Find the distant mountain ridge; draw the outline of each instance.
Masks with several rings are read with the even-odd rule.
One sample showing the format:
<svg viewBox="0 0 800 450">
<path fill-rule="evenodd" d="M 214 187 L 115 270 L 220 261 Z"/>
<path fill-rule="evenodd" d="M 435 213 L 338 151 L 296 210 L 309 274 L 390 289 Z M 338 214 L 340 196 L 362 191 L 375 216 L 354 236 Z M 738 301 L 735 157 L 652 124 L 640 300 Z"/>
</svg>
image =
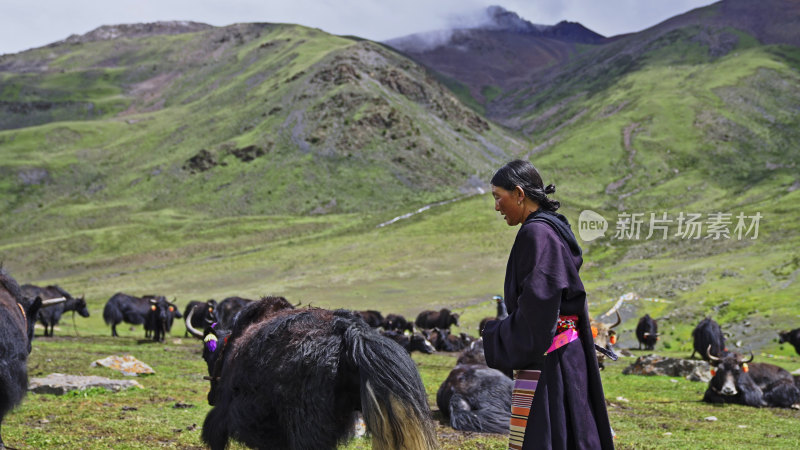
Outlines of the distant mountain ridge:
<svg viewBox="0 0 800 450">
<path fill-rule="evenodd" d="M 209 29 L 214 27 L 208 24 L 190 21 L 157 21 L 159 22 L 128 24 L 106 25 L 97 28 L 87 33 L 80 35 L 74 34 L 63 40 L 48 45 L 51 46 L 78 44 L 123 38 L 136 38 L 160 35 L 178 34 L 195 32 Z"/>
<path fill-rule="evenodd" d="M 468 95 L 481 103 L 489 102 L 497 92 L 509 89 L 521 80 L 539 70 L 566 62 L 576 53 L 576 44 L 598 45 L 608 41 L 605 37 L 588 29 L 579 23 L 563 21 L 555 25 L 538 25 L 523 19 L 517 14 L 498 6 L 490 6 L 485 11 L 485 18 L 480 23 L 444 30 L 413 34 L 388 40 L 386 44 L 407 55 L 445 77 L 444 82 L 455 91 L 468 91 Z"/>
</svg>

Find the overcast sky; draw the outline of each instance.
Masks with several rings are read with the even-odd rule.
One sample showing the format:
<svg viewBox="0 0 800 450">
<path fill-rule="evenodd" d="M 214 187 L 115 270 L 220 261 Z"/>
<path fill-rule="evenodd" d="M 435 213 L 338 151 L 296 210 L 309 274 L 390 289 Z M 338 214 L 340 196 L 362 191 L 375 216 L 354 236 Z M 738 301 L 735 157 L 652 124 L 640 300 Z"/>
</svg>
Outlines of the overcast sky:
<svg viewBox="0 0 800 450">
<path fill-rule="evenodd" d="M 480 11 L 491 5 L 500 5 L 532 23 L 550 25 L 563 20 L 575 21 L 605 36 L 640 31 L 671 17 L 715 2 L 706 0 L 399 0 L 103 0 L 2 0 L 0 7 L 0 54 L 13 53 L 59 41 L 73 34 L 83 34 L 103 25 L 138 23 L 168 20 L 189 20 L 220 26 L 244 22 L 269 22 L 292 23 L 315 27 L 334 34 L 348 34 L 381 41 L 414 33 L 451 28 L 455 25 L 472 21 Z"/>
</svg>

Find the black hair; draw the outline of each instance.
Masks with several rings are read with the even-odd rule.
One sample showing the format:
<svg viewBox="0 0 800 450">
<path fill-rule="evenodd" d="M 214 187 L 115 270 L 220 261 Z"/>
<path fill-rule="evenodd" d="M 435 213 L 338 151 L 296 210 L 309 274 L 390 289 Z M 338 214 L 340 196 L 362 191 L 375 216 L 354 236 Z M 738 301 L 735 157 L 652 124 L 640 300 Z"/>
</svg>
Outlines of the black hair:
<svg viewBox="0 0 800 450">
<path fill-rule="evenodd" d="M 546 194 L 551 194 L 555 192 L 555 185 L 550 184 L 545 187 L 538 171 L 530 161 L 520 160 L 514 160 L 509 162 L 498 170 L 491 179 L 491 184 L 510 191 L 520 186 L 527 197 L 538 203 L 539 207 L 548 211 L 556 211 L 560 206 L 560 202 L 548 198 Z"/>
</svg>

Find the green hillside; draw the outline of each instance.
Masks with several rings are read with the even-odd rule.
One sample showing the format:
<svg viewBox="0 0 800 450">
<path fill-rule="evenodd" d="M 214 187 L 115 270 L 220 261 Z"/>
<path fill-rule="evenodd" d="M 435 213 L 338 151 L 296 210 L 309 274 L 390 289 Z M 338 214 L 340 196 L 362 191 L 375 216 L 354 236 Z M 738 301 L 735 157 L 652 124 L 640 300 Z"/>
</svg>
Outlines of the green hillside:
<svg viewBox="0 0 800 450">
<path fill-rule="evenodd" d="M 516 129 L 510 132 L 465 107 L 426 70 L 380 45 L 293 25 L 245 24 L 187 32 L 55 45 L 3 57 L 0 180 L 3 235 L 0 242 L 1 259 L 22 281 L 57 282 L 86 295 L 99 307 L 114 291 L 161 292 L 188 299 L 275 293 L 319 305 L 394 309 L 407 315 L 436 306 L 467 308 L 500 291 L 504 262 L 514 234 L 497 217 L 488 194 L 477 195 L 495 168 L 514 156 L 530 157 L 558 189 L 557 196 L 577 230 L 579 213 L 588 208 L 610 222 L 604 238 L 585 243 L 585 279 L 595 315 L 608 311 L 620 295 L 632 291 L 664 302 L 637 300 L 623 304 L 623 345 L 631 345 L 634 320 L 645 312 L 662 319 L 672 334 L 663 344 L 690 351 L 689 332 L 703 314 L 721 320 L 733 340 L 770 352 L 792 352 L 773 343 L 777 329 L 797 326 L 797 194 L 798 50 L 793 46 L 761 43 L 756 35 L 724 24 L 704 27 L 685 19 L 589 49 L 526 88 L 494 95 L 489 116 Z M 677 233 L 680 214 L 698 216 L 697 240 Z M 626 214 L 643 220 L 639 237 L 616 235 Z M 648 236 L 650 216 L 668 218 L 669 237 Z M 378 225 L 430 203 L 459 199 L 384 227 Z M 94 105 L 66 121 L 60 119 L 81 104 Z M 709 232 L 716 217 L 718 234 Z"/>
<path fill-rule="evenodd" d="M 623 316 L 634 320 L 626 322 L 623 343 L 635 344 L 635 319 L 645 312 L 662 318 L 677 330 L 667 344 L 690 350 L 689 332 L 700 317 L 708 314 L 724 324 L 733 342 L 777 352 L 776 330 L 797 327 L 800 322 L 797 305 L 799 267 L 796 248 L 800 242 L 798 198 L 800 150 L 796 144 L 800 135 L 800 74 L 800 48 L 781 44 L 764 44 L 750 31 L 719 24 L 697 25 L 697 14 L 707 18 L 734 2 L 723 2 L 647 30 L 586 51 L 583 55 L 530 85 L 503 96 L 489 110 L 498 121 L 517 127 L 534 141 L 528 156 L 556 181 L 561 181 L 561 192 L 574 207 L 596 211 L 610 222 L 606 237 L 587 244 L 588 283 L 599 296 L 613 299 L 625 292 L 664 299 L 671 303 L 634 302 L 623 307 Z M 697 215 L 700 229 L 697 234 L 678 233 L 680 216 Z M 623 219 L 637 216 L 642 222 L 638 240 Z M 657 228 L 649 239 L 651 214 L 668 227 L 669 237 Z M 740 214 L 745 229 L 737 231 Z"/>
</svg>

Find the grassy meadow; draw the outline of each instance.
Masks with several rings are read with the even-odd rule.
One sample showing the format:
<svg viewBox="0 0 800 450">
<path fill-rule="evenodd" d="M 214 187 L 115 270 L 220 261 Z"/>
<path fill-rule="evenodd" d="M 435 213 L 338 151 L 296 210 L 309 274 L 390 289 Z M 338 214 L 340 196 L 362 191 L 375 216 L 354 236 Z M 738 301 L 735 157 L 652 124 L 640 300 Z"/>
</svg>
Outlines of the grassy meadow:
<svg viewBox="0 0 800 450">
<path fill-rule="evenodd" d="M 135 294 L 158 293 L 175 299 L 182 308 L 188 301 L 237 295 L 254 298 L 270 294 L 284 295 L 292 302 L 332 308 L 373 309 L 414 317 L 421 310 L 448 307 L 462 313 L 462 331 L 474 335 L 481 318 L 495 314 L 491 296 L 501 292 L 506 257 L 516 230 L 505 226 L 488 195 L 478 195 L 440 206 L 380 228 L 393 214 L 312 217 L 256 217 L 205 223 L 184 215 L 162 213 L 102 232 L 104 245 L 84 254 L 74 253 L 69 264 L 73 273 L 59 273 L 57 277 L 33 280 L 17 275 L 19 282 L 57 283 L 74 294 L 87 296 L 90 318 L 64 316 L 54 338 L 36 337 L 29 363 L 30 377 L 59 373 L 125 378 L 110 369 L 89 367 L 92 361 L 111 355 L 132 355 L 152 366 L 157 374 L 137 379 L 145 388 L 112 393 L 96 389 L 64 396 L 29 394 L 22 405 L 8 416 L 3 427 L 5 441 L 16 448 L 203 448 L 198 435 L 208 409 L 206 371 L 197 340 L 183 337 L 183 326 L 179 320 L 164 345 L 143 340 L 142 327 L 119 326 L 121 337 L 113 339 L 101 316 L 105 301 L 117 291 Z M 626 376 L 620 373 L 634 359 L 626 358 L 608 365 L 602 376 L 619 448 L 737 448 L 746 446 L 788 448 L 800 446 L 800 433 L 796 429 L 800 411 L 709 405 L 700 402 L 706 384 L 667 377 Z M 434 412 L 442 449 L 502 449 L 507 443 L 503 436 L 456 432 L 446 425 L 435 404 L 435 393 L 455 363 L 456 354 L 414 355 Z M 632 302 L 626 306 L 661 318 L 662 337 L 655 353 L 686 358 L 691 352 L 690 334 L 698 308 L 691 293 L 669 299 L 670 303 Z M 594 316 L 609 310 L 617 298 L 607 297 L 609 278 L 621 283 L 638 270 L 647 273 L 648 269 L 634 266 L 602 267 L 605 245 L 587 245 L 584 273 Z M 757 361 L 768 361 L 796 371 L 800 360 L 791 347 L 770 342 L 757 351 Z M 635 346 L 635 318 L 629 311 L 620 330 L 620 346 Z M 695 289 L 727 289 L 721 281 L 738 279 L 710 277 Z M 654 267 L 679 266 L 670 257 L 647 262 Z M 349 442 L 345 448 L 369 448 L 368 438 Z M 78 232 L 59 237 L 66 244 L 84 239 Z M 735 302 L 720 314 L 745 314 Z M 573 219 L 578 213 L 569 208 L 564 211 Z"/>
</svg>

